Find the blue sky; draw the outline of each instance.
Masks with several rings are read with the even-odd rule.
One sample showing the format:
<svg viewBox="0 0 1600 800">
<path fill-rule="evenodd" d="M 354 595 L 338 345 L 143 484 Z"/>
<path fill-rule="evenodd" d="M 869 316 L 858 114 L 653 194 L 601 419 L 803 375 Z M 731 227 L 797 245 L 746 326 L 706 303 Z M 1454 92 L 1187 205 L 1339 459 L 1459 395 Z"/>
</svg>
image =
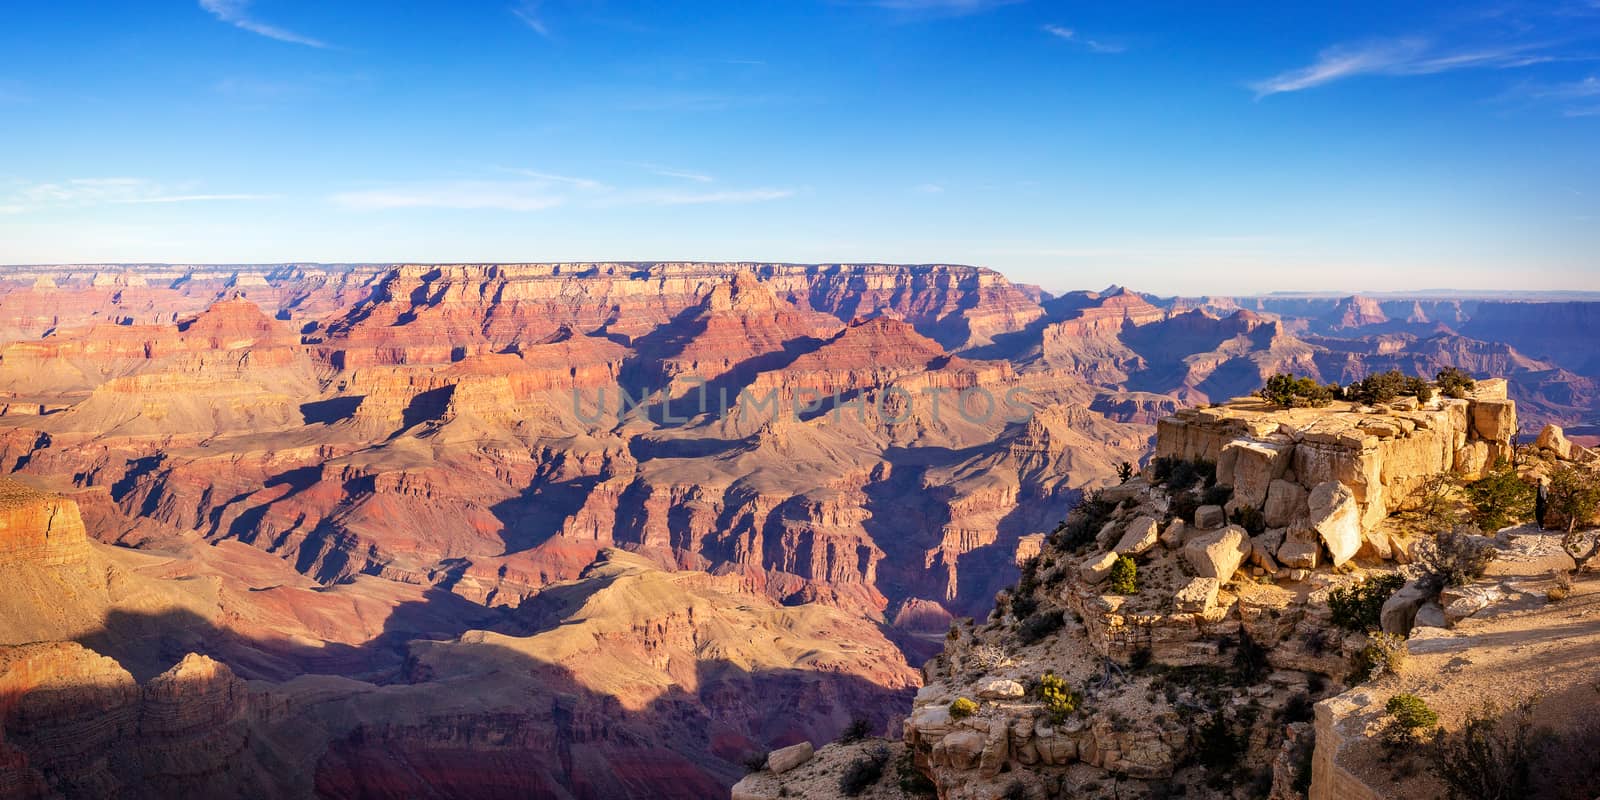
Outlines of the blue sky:
<svg viewBox="0 0 1600 800">
<path fill-rule="evenodd" d="M 0 16 L 0 263 L 708 259 L 976 263 L 1053 290 L 1122 284 L 1163 293 L 1230 293 L 1287 289 L 1600 288 L 1600 0 L 1533 3 L 1226 4 L 1053 3 L 1036 0 L 804 0 L 677 4 L 612 0 L 496 0 L 297 3 L 280 0 L 164 0 L 138 3 L 11 0 Z"/>
</svg>

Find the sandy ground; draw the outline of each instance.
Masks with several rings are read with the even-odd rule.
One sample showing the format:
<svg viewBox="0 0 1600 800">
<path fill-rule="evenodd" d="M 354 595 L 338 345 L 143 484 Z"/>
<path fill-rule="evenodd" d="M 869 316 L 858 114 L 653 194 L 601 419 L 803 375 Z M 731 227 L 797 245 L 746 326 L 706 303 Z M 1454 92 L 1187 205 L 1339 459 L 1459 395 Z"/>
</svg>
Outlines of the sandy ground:
<svg viewBox="0 0 1600 800">
<path fill-rule="evenodd" d="M 1578 577 L 1568 598 L 1550 602 L 1544 591 L 1556 582 L 1549 574 L 1503 577 L 1500 584 L 1512 590 L 1507 597 L 1449 630 L 1429 628 L 1414 632 L 1409 644 L 1411 654 L 1401 676 L 1391 676 L 1361 688 L 1372 698 L 1363 716 L 1370 720 L 1369 732 L 1375 735 L 1384 720 L 1383 705 L 1394 693 L 1411 692 L 1423 697 L 1438 714 L 1442 726 L 1452 730 L 1487 701 L 1504 711 L 1526 699 L 1535 701 L 1534 723 L 1560 732 L 1600 715 L 1600 573 L 1589 571 Z M 1395 797 L 1426 798 L 1444 795 L 1420 754 L 1393 759 L 1374 740 L 1351 744 L 1340 757 L 1340 763 L 1360 775 L 1370 787 L 1380 788 Z"/>
</svg>

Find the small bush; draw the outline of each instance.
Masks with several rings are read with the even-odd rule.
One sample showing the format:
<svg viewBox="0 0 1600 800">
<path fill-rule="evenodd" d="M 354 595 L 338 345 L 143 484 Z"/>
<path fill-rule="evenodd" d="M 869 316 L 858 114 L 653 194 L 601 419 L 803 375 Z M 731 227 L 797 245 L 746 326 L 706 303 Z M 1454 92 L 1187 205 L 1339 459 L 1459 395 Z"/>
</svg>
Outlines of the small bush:
<svg viewBox="0 0 1600 800">
<path fill-rule="evenodd" d="M 912 753 L 909 748 L 903 755 L 898 764 L 898 784 L 901 791 L 906 794 L 915 797 L 937 797 L 937 786 L 929 778 L 916 768 Z"/>
<path fill-rule="evenodd" d="M 1531 518 L 1534 509 L 1535 487 L 1519 477 L 1513 464 L 1505 459 L 1500 459 L 1489 473 L 1479 480 L 1471 482 L 1465 487 L 1467 496 L 1473 507 L 1473 521 L 1486 531 L 1495 531 L 1507 526 L 1526 521 Z"/>
<path fill-rule="evenodd" d="M 1264 386 L 1256 392 L 1256 395 L 1276 405 L 1287 408 L 1298 407 L 1319 407 L 1328 405 L 1334 398 L 1333 388 L 1321 385 L 1309 377 L 1297 377 L 1291 374 L 1277 374 L 1267 380 Z"/>
<path fill-rule="evenodd" d="M 846 796 L 855 797 L 882 778 L 883 770 L 889 759 L 889 750 L 880 745 L 869 753 L 858 758 L 847 767 L 841 776 L 839 784 L 840 791 Z"/>
<path fill-rule="evenodd" d="M 1415 557 L 1432 587 L 1463 586 L 1482 576 L 1495 555 L 1495 546 L 1481 538 L 1481 531 L 1474 526 L 1458 526 L 1453 529 L 1419 541 L 1415 549 Z"/>
<path fill-rule="evenodd" d="M 1382 606 L 1386 600 L 1406 582 L 1401 574 L 1385 574 L 1355 585 L 1336 588 L 1329 593 L 1329 606 L 1332 613 L 1332 621 L 1338 626 L 1350 631 L 1363 632 L 1378 628 Z"/>
<path fill-rule="evenodd" d="M 1241 687 L 1253 685 L 1265 679 L 1271 670 L 1267 649 L 1259 645 L 1245 631 L 1241 629 L 1234 654 L 1233 673 L 1233 684 Z"/>
<path fill-rule="evenodd" d="M 1165 486 L 1172 492 L 1182 492 L 1198 485 L 1209 486 L 1215 482 L 1215 463 L 1204 460 L 1188 460 L 1170 457 L 1160 457 L 1151 460 L 1149 468 L 1151 483 Z"/>
<path fill-rule="evenodd" d="M 1066 519 L 1058 524 L 1051 537 L 1052 543 L 1056 548 L 1071 552 L 1076 552 L 1089 545 L 1117 508 L 1117 504 L 1103 499 L 1098 491 L 1082 494 L 1078 501 L 1069 511 Z"/>
<path fill-rule="evenodd" d="M 1233 495 L 1233 488 L 1215 485 L 1206 489 L 1202 495 L 1200 505 L 1216 505 L 1221 506 L 1226 505 Z M 1190 513 L 1184 519 L 1193 519 L 1192 508 Z"/>
<path fill-rule="evenodd" d="M 1422 741 L 1422 735 L 1433 728 L 1438 724 L 1438 716 L 1423 699 L 1414 694 L 1404 693 L 1392 696 L 1384 707 L 1390 718 L 1383 731 L 1382 737 L 1384 741 L 1392 746 L 1414 745 Z"/>
<path fill-rule="evenodd" d="M 1353 675 L 1354 682 L 1362 682 L 1375 679 L 1387 674 L 1401 674 L 1408 655 L 1408 648 L 1405 638 L 1397 635 L 1373 631 L 1369 636 L 1370 642 L 1356 654 Z"/>
<path fill-rule="evenodd" d="M 1456 367 L 1447 367 L 1436 374 L 1436 379 L 1440 392 L 1447 397 L 1459 399 L 1466 397 L 1467 393 L 1475 388 L 1475 381 L 1470 374 Z"/>
<path fill-rule="evenodd" d="M 745 768 L 747 772 L 752 773 L 765 769 L 769 753 L 765 750 L 748 753 L 744 756 L 741 763 Z"/>
<path fill-rule="evenodd" d="M 1230 521 L 1243 528 L 1252 535 L 1256 535 L 1265 531 L 1266 523 L 1263 512 L 1259 509 L 1250 505 L 1244 505 L 1235 509 L 1230 516 Z"/>
<path fill-rule="evenodd" d="M 970 699 L 963 697 L 959 697 L 949 704 L 948 711 L 952 717 L 958 719 L 968 717 L 977 712 L 979 708 L 976 702 Z"/>
<path fill-rule="evenodd" d="M 1119 479 L 1119 483 L 1124 484 L 1128 482 L 1134 475 L 1134 469 L 1131 463 L 1126 461 L 1121 461 L 1117 468 L 1117 475 Z"/>
<path fill-rule="evenodd" d="M 873 725 L 869 719 L 859 716 L 854 718 L 839 736 L 838 741 L 842 743 L 852 743 L 860 741 L 872 735 Z"/>
<path fill-rule="evenodd" d="M 1068 717 L 1080 707 L 1081 697 L 1070 688 L 1064 680 L 1048 670 L 1040 678 L 1037 690 L 1039 698 L 1044 704 L 1046 712 L 1053 723 L 1058 724 L 1065 722 Z"/>
<path fill-rule="evenodd" d="M 1406 375 L 1398 370 L 1391 370 L 1387 372 L 1371 375 L 1345 388 L 1346 399 L 1368 405 L 1388 403 L 1403 395 L 1415 395 L 1422 402 L 1426 402 L 1432 398 L 1432 387 L 1423 379 Z"/>
<path fill-rule="evenodd" d="M 1532 796 L 1545 800 L 1593 800 L 1600 782 L 1600 759 L 1595 758 L 1596 753 L 1600 753 L 1600 720 L 1591 719 L 1572 730 L 1546 739 L 1538 754 L 1534 774 L 1535 790 Z"/>
<path fill-rule="evenodd" d="M 1469 718 L 1456 733 L 1439 732 L 1435 736 L 1433 746 L 1433 764 L 1435 772 L 1453 800 L 1504 800 L 1533 797 L 1532 768 L 1537 752 L 1537 740 L 1533 734 L 1529 704 L 1520 705 L 1506 720 L 1499 719 L 1499 711 L 1491 704 L 1485 704 L 1481 711 Z"/>
<path fill-rule="evenodd" d="M 1563 463 L 1549 474 L 1550 482 L 1547 488 L 1549 511 L 1554 513 L 1547 522 L 1554 522 L 1556 526 L 1565 528 L 1569 534 L 1590 523 L 1600 511 L 1600 473 L 1593 469 L 1576 468 Z"/>
<path fill-rule="evenodd" d="M 1000 796 L 1001 800 L 1027 800 L 1027 790 L 1026 785 L 1019 780 L 1014 780 Z"/>
<path fill-rule="evenodd" d="M 1018 625 L 1018 637 L 1025 644 L 1034 644 L 1064 626 L 1065 622 L 1064 612 L 1058 609 L 1033 614 Z"/>
<path fill-rule="evenodd" d="M 1132 595 L 1138 592 L 1137 566 L 1131 557 L 1125 555 L 1119 557 L 1112 566 L 1109 576 L 1111 593 L 1126 595 Z"/>
</svg>

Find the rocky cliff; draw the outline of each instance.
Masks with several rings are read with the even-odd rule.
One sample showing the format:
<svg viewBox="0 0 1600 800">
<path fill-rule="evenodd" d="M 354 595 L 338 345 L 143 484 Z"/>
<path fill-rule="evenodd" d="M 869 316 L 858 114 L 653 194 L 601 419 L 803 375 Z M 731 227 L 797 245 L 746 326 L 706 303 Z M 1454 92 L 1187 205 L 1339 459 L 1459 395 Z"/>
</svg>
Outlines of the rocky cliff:
<svg viewBox="0 0 1600 800">
<path fill-rule="evenodd" d="M 1479 697 L 1580 693 L 1600 661 L 1590 642 L 1600 626 L 1555 624 L 1568 596 L 1546 592 L 1575 566 L 1556 537 L 1514 528 L 1475 544 L 1492 554 L 1481 580 L 1440 592 L 1414 562 L 1430 545 L 1395 519 L 1418 482 L 1441 473 L 1471 479 L 1484 467 L 1480 449 L 1508 455 L 1516 406 L 1503 398 L 1504 383 L 1486 380 L 1477 395 L 1462 400 L 1405 398 L 1386 407 L 1270 408 L 1248 400 L 1178 414 L 1160 422 L 1154 460 L 1143 475 L 1105 489 L 1075 510 L 1027 561 L 1021 583 L 1001 594 L 988 621 L 952 624 L 942 653 L 923 666 L 924 679 L 904 726 L 905 762 L 939 798 L 1162 797 L 1378 798 L 1427 796 L 1438 788 L 1426 770 L 1393 765 L 1395 755 L 1377 746 L 1385 699 L 1402 690 L 1424 691 L 1454 724 Z M 1381 630 L 1403 636 L 1425 664 L 1366 672 L 1374 636 L 1348 621 L 1339 595 L 1382 584 Z M 842 796 L 838 787 L 773 755 L 766 768 L 734 787 L 739 800 L 762 800 L 805 788 L 812 797 Z M 1564 665 L 1529 671 L 1527 686 L 1502 671 L 1513 654 L 1531 646 Z M 1556 431 L 1543 436 L 1549 458 L 1592 458 L 1567 447 Z M 1539 713 L 1559 731 L 1577 724 L 1559 701 Z M 870 760 L 870 747 L 846 758 L 843 768 Z"/>
</svg>

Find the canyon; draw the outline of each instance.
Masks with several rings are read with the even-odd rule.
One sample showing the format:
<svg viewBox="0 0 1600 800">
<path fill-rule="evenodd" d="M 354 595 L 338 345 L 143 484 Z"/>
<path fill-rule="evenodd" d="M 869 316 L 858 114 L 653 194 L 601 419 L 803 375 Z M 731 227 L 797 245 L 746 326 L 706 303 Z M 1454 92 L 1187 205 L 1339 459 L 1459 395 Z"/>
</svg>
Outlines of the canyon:
<svg viewBox="0 0 1600 800">
<path fill-rule="evenodd" d="M 1392 368 L 1430 377 L 1446 365 L 1504 379 L 1482 403 L 1515 403 L 1515 422 L 1443 445 L 1454 419 L 1413 420 L 1382 440 L 1396 463 L 1482 464 L 1551 422 L 1582 438 L 1600 422 L 1600 302 L 1368 297 L 1163 298 L 1117 287 L 1054 295 L 984 268 L 953 265 L 716 263 L 99 265 L 0 268 L 0 571 L 5 577 L 0 645 L 0 796 L 403 796 L 702 797 L 726 793 L 750 754 L 801 741 L 828 741 L 860 715 L 879 733 L 895 733 L 926 677 L 912 667 L 941 652 L 953 620 L 984 616 L 1076 500 L 1152 454 L 1216 458 L 1238 432 L 1207 406 L 1249 393 L 1279 371 L 1343 383 Z M 1262 457 L 1278 471 L 1234 483 L 1266 507 L 1286 468 L 1346 481 L 1356 516 L 1369 525 L 1397 509 L 1381 466 L 1349 470 L 1266 441 L 1237 450 L 1230 467 Z M 1346 430 L 1310 432 L 1335 449 Z"/>
</svg>

